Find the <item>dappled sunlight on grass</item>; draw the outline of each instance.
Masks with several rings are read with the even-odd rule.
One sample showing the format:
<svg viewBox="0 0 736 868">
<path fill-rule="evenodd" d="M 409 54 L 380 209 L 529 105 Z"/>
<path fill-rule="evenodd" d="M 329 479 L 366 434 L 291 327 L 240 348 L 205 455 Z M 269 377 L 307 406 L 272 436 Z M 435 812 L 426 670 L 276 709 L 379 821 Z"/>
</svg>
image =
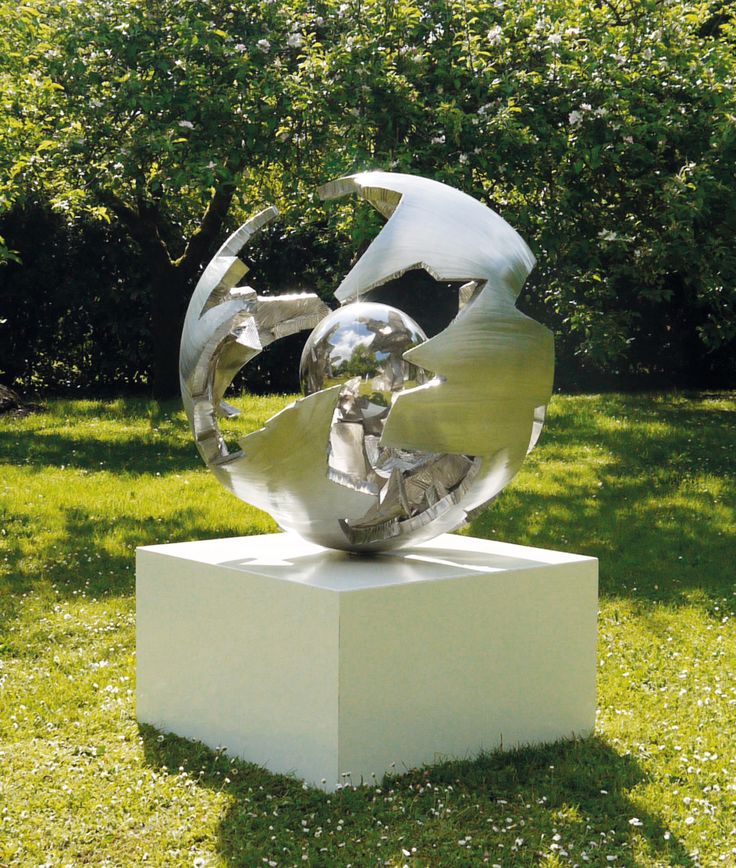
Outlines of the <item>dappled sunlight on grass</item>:
<svg viewBox="0 0 736 868">
<path fill-rule="evenodd" d="M 58 401 L 46 411 L 18 420 L 0 419 L 0 453 L 4 461 L 0 481 L 1 553 L 0 625 L 14 611 L 21 593 L 72 594 L 82 591 L 99 596 L 131 595 L 134 590 L 134 549 L 139 545 L 202 538 L 244 535 L 277 530 L 271 518 L 230 496 L 202 465 L 191 438 L 186 419 L 178 403 L 160 406 L 147 401 L 81 402 Z M 277 411 L 283 402 L 280 398 L 259 399 L 261 417 Z"/>
<path fill-rule="evenodd" d="M 567 548 L 601 557 L 601 589 L 607 594 L 646 594 L 656 589 L 658 598 L 688 600 L 691 588 L 706 589 L 713 580 L 718 590 L 732 557 L 736 509 L 734 490 L 736 463 L 732 452 L 736 434 L 736 404 L 725 396 L 696 399 L 644 395 L 555 397 L 539 448 L 531 456 L 512 485 L 466 531 L 471 534 L 551 548 Z"/>
<path fill-rule="evenodd" d="M 598 719 L 594 738 L 439 765 L 360 789 L 347 777 L 343 789 L 331 797 L 189 741 L 136 725 L 134 700 L 135 654 L 134 549 L 140 544 L 275 532 L 273 520 L 228 494 L 201 464 L 180 406 L 140 400 L 51 402 L 46 411 L 18 419 L 0 418 L 0 833 L 0 864 L 85 863 L 186 865 L 351 864 L 648 865 L 735 864 L 733 829 L 735 746 L 729 737 L 736 712 L 736 585 L 734 575 L 736 395 L 605 396 L 554 397 L 543 438 L 511 486 L 464 531 L 478 536 L 596 555 L 600 560 Z M 287 397 L 235 399 L 244 413 L 226 425 L 230 442 L 255 429 L 290 401 Z"/>
</svg>

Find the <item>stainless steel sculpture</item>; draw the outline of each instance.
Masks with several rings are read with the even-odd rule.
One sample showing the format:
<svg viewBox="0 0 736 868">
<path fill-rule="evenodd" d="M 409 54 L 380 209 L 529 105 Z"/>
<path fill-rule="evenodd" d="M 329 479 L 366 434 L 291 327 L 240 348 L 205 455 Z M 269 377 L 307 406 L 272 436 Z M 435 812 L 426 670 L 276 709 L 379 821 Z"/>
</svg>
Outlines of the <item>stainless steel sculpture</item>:
<svg viewBox="0 0 736 868">
<path fill-rule="evenodd" d="M 486 505 L 508 484 L 539 437 L 552 387 L 553 343 L 551 332 L 516 309 L 515 302 L 535 260 L 525 242 L 499 215 L 466 194 L 435 181 L 410 175 L 370 172 L 334 180 L 319 191 L 325 199 L 356 192 L 371 203 L 389 221 L 335 292 L 342 307 L 332 313 L 315 294 L 259 296 L 253 288 L 235 286 L 247 270 L 236 255 L 255 233 L 278 214 L 273 207 L 259 213 L 229 238 L 203 273 L 189 305 L 181 343 L 180 371 L 183 400 L 200 454 L 222 483 L 240 498 L 271 513 L 282 528 L 327 547 L 357 551 L 376 551 L 411 545 L 463 525 L 470 513 Z M 217 418 L 238 412 L 222 399 L 235 374 L 266 345 L 285 335 L 313 328 L 304 350 L 300 374 L 305 395 L 239 442 L 240 452 L 228 452 Z M 373 302 L 371 295 L 390 280 L 421 267 L 439 281 L 460 282 L 458 314 L 446 329 L 428 341 L 417 324 L 397 309 Z"/>
</svg>

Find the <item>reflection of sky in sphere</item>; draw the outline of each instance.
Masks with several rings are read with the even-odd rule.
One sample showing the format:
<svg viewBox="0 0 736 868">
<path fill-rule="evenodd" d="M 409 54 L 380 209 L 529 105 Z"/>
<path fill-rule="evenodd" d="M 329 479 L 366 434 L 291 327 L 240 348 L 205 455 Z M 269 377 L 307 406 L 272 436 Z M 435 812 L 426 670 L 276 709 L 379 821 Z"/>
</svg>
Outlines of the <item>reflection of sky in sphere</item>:
<svg viewBox="0 0 736 868">
<path fill-rule="evenodd" d="M 375 333 L 371 332 L 365 323 L 356 323 L 351 327 L 338 330 L 327 338 L 327 343 L 333 348 L 329 353 L 332 364 L 337 365 L 344 361 L 348 361 L 352 356 L 357 346 L 370 347 L 375 338 Z"/>
<path fill-rule="evenodd" d="M 424 379 L 415 366 L 409 364 L 403 357 L 403 353 L 427 339 L 424 333 L 414 321 L 400 310 L 383 304 L 359 302 L 346 305 L 326 316 L 312 332 L 305 346 L 301 361 L 300 374 L 303 390 L 308 394 L 359 376 L 367 388 L 370 383 L 374 391 L 384 393 L 383 401 L 388 405 L 391 393 Z"/>
</svg>

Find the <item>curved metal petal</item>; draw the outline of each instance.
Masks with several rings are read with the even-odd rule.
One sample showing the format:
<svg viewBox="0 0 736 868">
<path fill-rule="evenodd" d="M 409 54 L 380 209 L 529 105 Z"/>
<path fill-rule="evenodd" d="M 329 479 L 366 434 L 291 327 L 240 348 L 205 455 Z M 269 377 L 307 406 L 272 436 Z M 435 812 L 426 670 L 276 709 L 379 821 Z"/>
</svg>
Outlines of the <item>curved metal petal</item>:
<svg viewBox="0 0 736 868">
<path fill-rule="evenodd" d="M 553 337 L 545 327 L 522 314 L 500 294 L 486 286 L 481 295 L 441 333 L 405 354 L 407 360 L 441 376 L 423 387 L 398 393 L 384 428 L 382 444 L 406 448 L 488 455 L 508 445 L 510 436 L 517 436 L 520 420 L 530 429 L 523 443 L 525 455 L 531 438 L 531 429 L 536 408 L 548 401 L 551 394 L 553 369 Z"/>
<path fill-rule="evenodd" d="M 238 411 L 222 400 L 226 390 L 239 370 L 266 346 L 280 337 L 314 327 L 330 310 L 315 294 L 294 294 L 271 297 L 257 295 L 253 288 L 234 286 L 248 270 L 237 254 L 254 235 L 279 214 L 272 206 L 260 212 L 244 224 L 226 240 L 205 270 L 197 284 L 186 314 L 180 349 L 180 380 L 183 403 L 193 431 L 196 444 L 206 464 L 228 457 L 229 453 L 218 423 L 218 416 L 234 416 Z"/>
<path fill-rule="evenodd" d="M 482 280 L 507 291 L 512 299 L 516 298 L 535 263 L 533 254 L 518 233 L 496 213 L 468 195 L 439 182 L 417 176 L 396 173 L 366 172 L 339 179 L 320 188 L 321 197 L 329 199 L 355 192 L 367 199 L 385 216 L 389 217 L 388 222 L 341 284 L 335 294 L 342 304 L 415 268 L 423 268 L 439 281 Z"/>
<path fill-rule="evenodd" d="M 264 427 L 238 441 L 242 451 L 210 466 L 219 480 L 238 497 L 272 514 L 280 526 L 328 547 L 349 548 L 348 540 L 340 525 L 338 517 L 356 521 L 377 502 L 376 493 L 355 486 L 330 470 L 328 446 L 332 419 L 343 386 L 338 385 L 298 400 L 270 419 Z"/>
<path fill-rule="evenodd" d="M 356 191 L 390 219 L 335 293 L 342 302 L 363 294 L 412 268 L 421 267 L 440 280 L 465 282 L 459 293 L 459 314 L 443 332 L 403 354 L 406 360 L 437 375 L 430 383 L 397 394 L 384 426 L 380 446 L 476 456 L 482 467 L 462 497 L 462 506 L 467 512 L 478 508 L 496 496 L 514 475 L 541 433 L 545 406 L 551 396 L 554 361 L 553 336 L 545 327 L 521 313 L 514 303 L 536 260 L 524 241 L 500 216 L 471 197 L 435 181 L 413 176 L 374 172 L 343 178 L 321 189 L 325 199 Z"/>
</svg>

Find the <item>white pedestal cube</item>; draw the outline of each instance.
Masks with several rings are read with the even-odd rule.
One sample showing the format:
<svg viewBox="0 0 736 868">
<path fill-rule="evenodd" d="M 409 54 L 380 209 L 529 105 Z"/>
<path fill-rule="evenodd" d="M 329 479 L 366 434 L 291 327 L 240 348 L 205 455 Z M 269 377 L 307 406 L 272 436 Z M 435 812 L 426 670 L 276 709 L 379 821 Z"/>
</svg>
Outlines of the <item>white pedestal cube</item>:
<svg viewBox="0 0 736 868">
<path fill-rule="evenodd" d="M 442 759 L 472 757 L 483 751 L 545 742 L 592 732 L 595 718 L 597 559 L 447 534 L 409 550 L 365 557 L 325 549 L 288 534 L 271 535 L 141 547 L 137 554 L 137 696 L 139 721 L 218 747 L 277 772 L 292 773 L 311 784 L 332 790 L 347 772 L 353 784 Z"/>
</svg>

